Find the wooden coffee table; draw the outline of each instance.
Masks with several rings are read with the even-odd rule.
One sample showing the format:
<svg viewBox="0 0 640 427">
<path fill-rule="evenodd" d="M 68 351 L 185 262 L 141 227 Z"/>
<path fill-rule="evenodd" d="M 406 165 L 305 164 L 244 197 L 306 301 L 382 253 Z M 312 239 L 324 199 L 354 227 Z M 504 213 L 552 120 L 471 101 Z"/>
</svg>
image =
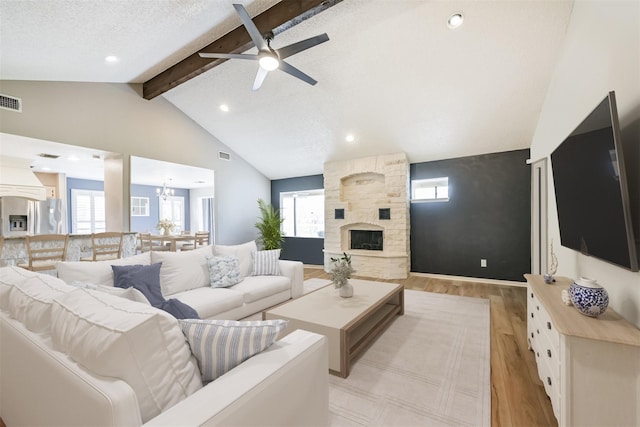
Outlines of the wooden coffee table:
<svg viewBox="0 0 640 427">
<path fill-rule="evenodd" d="M 396 316 L 404 314 L 404 287 L 398 284 L 350 279 L 355 294 L 350 298 L 341 298 L 331 284 L 263 312 L 262 319 L 284 319 L 289 321 L 283 336 L 297 329 L 303 329 L 324 335 L 328 338 L 329 348 L 329 373 L 346 378 L 349 374 L 352 361 L 375 339 Z"/>
</svg>

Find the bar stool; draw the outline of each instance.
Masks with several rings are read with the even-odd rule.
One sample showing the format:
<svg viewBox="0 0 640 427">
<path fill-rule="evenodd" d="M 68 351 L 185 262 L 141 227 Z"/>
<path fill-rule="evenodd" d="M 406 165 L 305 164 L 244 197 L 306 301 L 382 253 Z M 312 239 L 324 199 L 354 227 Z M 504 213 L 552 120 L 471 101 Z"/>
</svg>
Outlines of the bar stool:
<svg viewBox="0 0 640 427">
<path fill-rule="evenodd" d="M 94 233 L 91 235 L 93 256 L 89 257 L 81 257 L 80 261 L 94 261 L 111 260 L 121 258 L 123 237 L 123 232 L 103 232 L 101 233 Z"/>
<path fill-rule="evenodd" d="M 45 234 L 41 235 L 26 236 L 26 245 L 29 259 L 27 263 L 18 263 L 17 265 L 22 268 L 33 271 L 52 270 L 56 268 L 56 263 L 60 261 L 65 261 L 68 243 L 68 234 Z"/>
</svg>

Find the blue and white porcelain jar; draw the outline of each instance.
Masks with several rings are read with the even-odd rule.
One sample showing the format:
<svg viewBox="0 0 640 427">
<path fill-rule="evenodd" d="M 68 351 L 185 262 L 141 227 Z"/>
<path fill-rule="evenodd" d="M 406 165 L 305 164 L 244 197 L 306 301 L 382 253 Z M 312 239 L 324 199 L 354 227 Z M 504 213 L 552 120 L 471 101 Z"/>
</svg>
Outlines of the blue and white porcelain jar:
<svg viewBox="0 0 640 427">
<path fill-rule="evenodd" d="M 597 317 L 606 311 L 609 301 L 608 292 L 594 280 L 586 277 L 582 277 L 570 284 L 569 291 L 570 296 L 573 304 L 580 313 L 592 317 Z"/>
</svg>

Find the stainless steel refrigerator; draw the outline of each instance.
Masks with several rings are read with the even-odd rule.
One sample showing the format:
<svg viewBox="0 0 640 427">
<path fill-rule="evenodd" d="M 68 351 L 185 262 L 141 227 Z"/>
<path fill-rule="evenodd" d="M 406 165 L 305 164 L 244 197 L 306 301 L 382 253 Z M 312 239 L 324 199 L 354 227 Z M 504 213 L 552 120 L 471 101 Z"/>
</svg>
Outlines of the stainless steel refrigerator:
<svg viewBox="0 0 640 427">
<path fill-rule="evenodd" d="M 67 224 L 66 208 L 61 199 L 48 199 L 40 201 L 29 201 L 29 232 L 32 234 L 50 234 L 54 233 L 61 234 L 66 234 L 68 229 Z"/>
</svg>

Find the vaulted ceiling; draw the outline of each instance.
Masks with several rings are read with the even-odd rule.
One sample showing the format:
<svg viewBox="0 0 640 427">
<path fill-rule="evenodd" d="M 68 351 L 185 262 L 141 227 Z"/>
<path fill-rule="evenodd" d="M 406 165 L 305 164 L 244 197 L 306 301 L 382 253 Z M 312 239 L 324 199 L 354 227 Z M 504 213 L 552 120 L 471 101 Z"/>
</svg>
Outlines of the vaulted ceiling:
<svg viewBox="0 0 640 427">
<path fill-rule="evenodd" d="M 412 163 L 525 148 L 529 147 L 557 58 L 562 54 L 563 38 L 571 15 L 572 1 L 500 1 L 344 0 L 277 34 L 271 45 L 276 48 L 325 32 L 331 40 L 286 60 L 318 81 L 313 87 L 280 71 L 270 72 L 259 91 L 251 91 L 258 65 L 254 61 L 230 60 L 160 94 L 272 180 L 323 173 L 323 162 L 404 151 Z M 0 79 L 144 83 L 241 25 L 232 4 L 241 0 L 54 1 L 0 0 Z M 275 0 L 242 1 L 252 18 L 279 5 Z M 453 13 L 463 13 L 464 21 L 458 29 L 450 29 L 446 22 Z M 117 55 L 119 62 L 105 63 L 107 55 Z M 308 2 L 285 0 L 281 4 L 303 5 Z M 345 141 L 348 134 L 354 135 L 354 141 Z M 227 113 L 218 107 L 228 105 Z"/>
</svg>

